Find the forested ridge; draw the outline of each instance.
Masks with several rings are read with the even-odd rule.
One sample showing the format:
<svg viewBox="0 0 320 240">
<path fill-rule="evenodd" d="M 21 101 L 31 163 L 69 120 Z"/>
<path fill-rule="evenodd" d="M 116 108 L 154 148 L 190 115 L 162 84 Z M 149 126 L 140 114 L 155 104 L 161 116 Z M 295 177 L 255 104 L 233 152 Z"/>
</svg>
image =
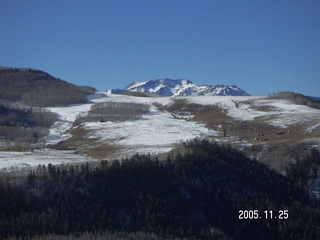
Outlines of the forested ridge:
<svg viewBox="0 0 320 240">
<path fill-rule="evenodd" d="M 249 159 L 239 151 L 228 146 L 197 139 L 184 144 L 181 153 L 168 154 L 167 159 L 163 161 L 149 155 L 136 155 L 128 159 L 101 162 L 100 166 L 91 168 L 88 164 L 63 168 L 51 165 L 39 167 L 30 173 L 26 179 L 8 180 L 2 179 L 0 183 L 0 238 L 27 238 L 44 239 L 49 236 L 53 239 L 73 239 L 86 237 L 93 239 L 97 238 L 120 239 L 163 239 L 183 238 L 190 239 L 320 239 L 320 215 L 319 200 L 309 193 L 303 181 L 296 182 L 295 176 L 303 177 L 305 172 L 298 169 L 306 167 L 301 165 L 289 166 L 287 178 L 255 160 Z M 272 210 L 275 216 L 280 210 L 288 210 L 288 219 L 268 219 L 264 217 L 257 219 L 239 219 L 239 210 L 258 210 L 260 215 L 264 216 L 263 212 Z M 319 152 L 315 151 L 308 157 L 313 167 L 318 164 Z"/>
<path fill-rule="evenodd" d="M 11 101 L 20 101 L 24 104 L 30 106 L 61 106 L 79 103 L 86 103 L 87 101 L 86 95 L 92 94 L 92 88 L 81 88 L 77 86 L 56 78 L 40 70 L 25 68 L 10 68 L 0 67 L 0 99 Z"/>
</svg>

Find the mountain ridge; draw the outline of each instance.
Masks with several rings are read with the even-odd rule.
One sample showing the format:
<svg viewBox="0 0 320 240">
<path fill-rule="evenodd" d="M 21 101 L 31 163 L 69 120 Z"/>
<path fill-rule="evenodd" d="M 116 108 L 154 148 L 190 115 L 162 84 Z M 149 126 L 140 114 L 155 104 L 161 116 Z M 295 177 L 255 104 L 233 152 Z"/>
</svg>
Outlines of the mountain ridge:
<svg viewBox="0 0 320 240">
<path fill-rule="evenodd" d="M 29 68 L 0 67 L 0 99 L 5 101 L 22 102 L 24 105 L 31 106 L 45 107 L 50 106 L 61 106 L 70 104 L 87 103 L 88 101 L 86 96 L 95 92 L 96 90 L 90 87 L 81 87 L 55 77 L 41 70 Z"/>
<path fill-rule="evenodd" d="M 127 86 L 123 89 L 109 89 L 108 93 L 118 94 L 122 94 L 128 92 L 146 92 L 164 96 L 200 96 L 204 95 L 223 96 L 250 96 L 247 92 L 234 85 L 227 86 L 218 84 L 219 85 L 198 85 L 189 80 L 185 78 L 181 79 L 175 79 L 164 78 L 160 79 L 156 79 L 147 81 L 139 82 L 133 82 Z"/>
</svg>

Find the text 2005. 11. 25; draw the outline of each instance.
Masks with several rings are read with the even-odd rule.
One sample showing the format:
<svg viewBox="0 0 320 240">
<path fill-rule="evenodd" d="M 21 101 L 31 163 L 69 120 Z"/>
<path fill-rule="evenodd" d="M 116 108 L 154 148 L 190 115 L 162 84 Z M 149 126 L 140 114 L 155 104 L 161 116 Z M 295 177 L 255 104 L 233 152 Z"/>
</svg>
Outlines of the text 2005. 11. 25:
<svg viewBox="0 0 320 240">
<path fill-rule="evenodd" d="M 284 220 L 289 218 L 289 211 L 287 210 L 278 210 L 280 211 L 266 210 L 262 212 L 264 213 L 260 213 L 259 210 L 239 210 L 239 216 L 238 214 L 239 219 L 277 219 Z"/>
</svg>

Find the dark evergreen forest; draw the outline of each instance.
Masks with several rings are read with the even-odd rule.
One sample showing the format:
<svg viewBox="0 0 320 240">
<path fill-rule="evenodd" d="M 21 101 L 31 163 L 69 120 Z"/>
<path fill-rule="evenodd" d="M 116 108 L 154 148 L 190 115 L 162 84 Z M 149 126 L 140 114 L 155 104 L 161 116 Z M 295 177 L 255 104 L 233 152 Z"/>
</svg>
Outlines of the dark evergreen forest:
<svg viewBox="0 0 320 240">
<path fill-rule="evenodd" d="M 319 200 L 308 190 L 307 181 L 298 180 L 311 177 L 307 168 L 319 166 L 320 156 L 319 151 L 313 151 L 307 158 L 306 164 L 299 163 L 288 167 L 288 176 L 282 175 L 255 160 L 249 159 L 243 153 L 228 146 L 197 139 L 183 144 L 183 154 L 175 153 L 169 154 L 163 162 L 149 155 L 136 155 L 128 159 L 109 161 L 102 161 L 98 167 L 89 167 L 89 164 L 67 168 L 61 168 L 52 165 L 40 166 L 29 174 L 26 179 L 2 179 L 0 183 L 0 238 L 45 239 L 127 239 L 274 239 L 320 239 L 320 213 Z M 245 215 L 243 219 L 239 219 L 241 209 L 248 212 L 258 210 L 259 216 Z M 287 215 L 279 213 L 286 210 Z M 268 211 L 267 217 L 263 211 Z M 271 219 L 270 210 L 273 215 Z"/>
</svg>

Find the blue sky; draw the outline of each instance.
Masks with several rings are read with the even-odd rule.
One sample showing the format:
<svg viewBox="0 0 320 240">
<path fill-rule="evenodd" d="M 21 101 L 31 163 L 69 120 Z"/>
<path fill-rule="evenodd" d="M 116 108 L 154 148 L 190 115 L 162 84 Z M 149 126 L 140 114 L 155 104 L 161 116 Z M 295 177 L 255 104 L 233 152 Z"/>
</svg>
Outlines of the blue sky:
<svg viewBox="0 0 320 240">
<path fill-rule="evenodd" d="M 40 69 L 66 81 L 80 85 L 89 85 L 101 90 L 113 88 L 122 88 L 134 81 L 144 81 L 160 78 L 170 78 L 174 79 L 187 78 L 200 85 L 234 84 L 253 95 L 266 95 L 270 93 L 287 90 L 320 97 L 320 1 L 316 0 L 250 0 L 183 0 L 97 0 L 93 1 L 75 0 L 0 0 L 0 66 L 25 67 Z"/>
</svg>

